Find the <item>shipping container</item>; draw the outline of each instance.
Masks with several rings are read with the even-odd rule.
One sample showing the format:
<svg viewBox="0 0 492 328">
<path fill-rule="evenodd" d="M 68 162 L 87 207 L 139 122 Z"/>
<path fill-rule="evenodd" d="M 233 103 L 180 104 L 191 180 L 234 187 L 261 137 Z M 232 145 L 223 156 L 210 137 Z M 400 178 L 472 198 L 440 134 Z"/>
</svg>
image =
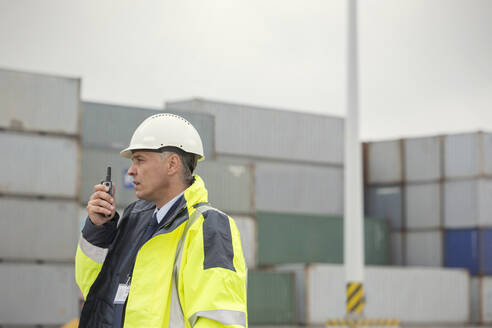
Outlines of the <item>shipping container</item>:
<svg viewBox="0 0 492 328">
<path fill-rule="evenodd" d="M 479 229 L 458 229 L 456 230 L 446 230 L 445 232 L 444 251 L 445 249 L 444 258 L 444 265 L 447 267 L 451 267 L 464 268 L 469 270 L 470 274 L 474 275 L 478 274 L 480 269 L 479 240 Z"/>
<path fill-rule="evenodd" d="M 79 292 L 74 280 L 74 264 L 59 264 L 45 265 L 10 263 L 0 263 L 0 313 L 0 324 L 51 325 L 61 325 L 78 316 L 79 312 Z"/>
<path fill-rule="evenodd" d="M 0 132 L 0 147 L 3 151 L 3 165 L 0 174 L 0 194 L 40 196 L 49 197 L 79 198 L 80 145 L 78 140 L 74 138 L 55 136 L 48 136 L 8 132 Z"/>
<path fill-rule="evenodd" d="M 343 263 L 343 219 L 339 217 L 294 214 L 290 213 L 257 212 L 258 234 L 258 259 L 259 265 L 271 265 L 295 263 L 312 263 L 316 262 L 331 263 Z M 388 225 L 383 221 L 375 219 L 364 219 L 365 229 L 365 254 L 366 264 L 374 264 L 383 265 L 389 263 L 389 232 Z"/>
<path fill-rule="evenodd" d="M 367 184 L 394 184 L 401 183 L 403 179 L 402 146 L 400 140 L 392 140 L 390 141 L 385 141 L 371 142 L 367 144 Z"/>
<path fill-rule="evenodd" d="M 404 253 L 405 240 L 406 238 L 405 233 L 398 231 L 392 231 L 391 234 L 391 247 L 390 251 L 391 257 L 391 264 L 397 266 L 402 266 L 405 264 Z"/>
<path fill-rule="evenodd" d="M 257 259 L 257 236 L 256 221 L 253 217 L 237 215 L 229 215 L 233 218 L 240 233 L 241 239 L 241 243 L 243 252 L 248 269 L 252 269 L 256 267 Z"/>
<path fill-rule="evenodd" d="M 471 275 L 484 274 L 492 274 L 492 229 L 475 229 L 457 229 L 445 231 L 445 253 L 444 255 L 446 267 L 456 267 L 468 269 Z"/>
<path fill-rule="evenodd" d="M 253 195 L 254 189 L 253 166 L 249 165 L 233 164 L 208 160 L 198 163 L 196 172 L 203 180 L 208 191 L 208 198 L 211 205 L 227 213 L 244 214 L 254 214 L 254 202 Z"/>
<path fill-rule="evenodd" d="M 467 228 L 479 226 L 480 227 L 492 227 L 492 179 L 474 179 L 470 180 L 446 181 L 444 185 L 444 224 L 445 228 Z"/>
<path fill-rule="evenodd" d="M 482 278 L 478 277 L 474 277 L 470 279 L 470 322 L 475 324 L 482 323 L 481 311 L 482 312 L 481 306 L 482 282 Z"/>
<path fill-rule="evenodd" d="M 444 153 L 445 163 L 445 168 L 444 172 L 447 179 L 452 178 L 469 178 L 481 176 L 492 176 L 492 133 L 474 132 L 476 133 L 470 133 L 451 135 L 446 136 L 444 141 L 445 149 Z"/>
<path fill-rule="evenodd" d="M 482 277 L 481 280 L 481 311 L 480 311 L 483 324 L 484 323 L 488 323 L 488 324 L 492 323 L 492 277 Z"/>
<path fill-rule="evenodd" d="M 79 206 L 77 201 L 41 200 L 18 198 L 0 197 L 0 207 L 2 214 L 0 221 L 0 259 L 17 260 L 73 261 L 78 239 L 78 212 Z"/>
<path fill-rule="evenodd" d="M 443 234 L 441 230 L 432 230 L 428 231 L 406 232 L 406 245 L 405 249 L 406 255 L 406 265 L 411 266 L 423 266 L 440 267 L 443 263 L 443 239 Z"/>
<path fill-rule="evenodd" d="M 62 77 L 28 73 L 0 69 L 0 128 L 36 132 L 42 132 L 73 135 L 80 135 L 80 79 Z"/>
<path fill-rule="evenodd" d="M 257 158 L 276 159 L 303 162 L 310 162 L 337 165 L 343 165 L 343 118 L 281 110 L 198 99 L 184 100 L 166 103 L 166 110 L 180 110 L 211 114 L 215 116 L 216 151 L 220 154 L 240 155 Z"/>
<path fill-rule="evenodd" d="M 403 324 L 439 324 L 446 326 L 463 324 L 469 321 L 469 275 L 463 270 L 456 270 L 432 268 L 367 267 L 365 271 L 364 286 L 366 301 L 364 315 L 368 318 L 399 318 Z M 341 318 L 345 317 L 345 299 L 346 295 L 344 267 L 339 265 L 320 265 L 308 265 L 306 276 L 306 314 L 305 323 L 311 325 L 322 325 L 329 319 Z"/>
<path fill-rule="evenodd" d="M 135 130 L 140 123 L 150 116 L 165 111 L 134 107 L 113 105 L 88 102 L 83 102 L 82 139 L 83 147 L 96 148 L 113 149 L 120 151 L 128 146 Z M 196 129 L 200 135 L 203 144 L 205 157 L 208 159 L 214 159 L 214 120 L 213 116 L 207 114 L 180 112 L 178 114 L 190 122 Z"/>
<path fill-rule="evenodd" d="M 297 323 L 303 325 L 305 320 L 306 314 L 306 302 L 305 298 L 306 278 L 306 269 L 309 264 L 301 263 L 294 263 L 290 264 L 286 264 L 278 265 L 273 266 L 273 270 L 277 272 L 287 272 L 294 273 L 295 279 L 295 287 L 296 297 L 295 295 L 296 303 L 296 315 Z"/>
<path fill-rule="evenodd" d="M 250 325 L 265 324 L 294 324 L 296 321 L 296 304 L 295 275 L 291 272 L 284 272 L 262 271 L 248 270 L 248 322 Z"/>
<path fill-rule="evenodd" d="M 404 186 L 405 190 L 405 207 L 406 229 L 437 229 L 441 227 L 441 184 L 437 183 L 429 183 L 427 184 L 409 184 Z"/>
<path fill-rule="evenodd" d="M 275 163 L 257 162 L 255 168 L 255 199 L 256 209 L 262 211 L 339 215 L 343 215 L 343 169 L 341 168 L 312 166 L 299 164 Z"/>
<path fill-rule="evenodd" d="M 437 181 L 442 178 L 442 157 L 441 153 L 442 145 L 442 137 L 437 136 L 433 137 L 426 137 L 406 139 L 403 140 L 404 158 L 405 182 L 424 182 Z"/>
<path fill-rule="evenodd" d="M 249 165 L 254 166 L 255 204 L 256 210 L 264 211 L 339 215 L 343 214 L 343 168 L 326 166 L 326 167 L 267 160 L 247 158 L 239 156 L 217 155 L 217 161 L 230 164 Z"/>
<path fill-rule="evenodd" d="M 480 237 L 480 241 L 479 248 L 480 246 L 481 267 L 481 271 L 483 274 L 492 275 L 492 229 L 481 229 L 479 237 Z"/>
<path fill-rule="evenodd" d="M 471 322 L 475 324 L 487 325 L 492 323 L 492 277 L 482 276 L 484 277 L 476 277 L 471 279 L 471 301 L 470 305 L 471 313 Z"/>
<path fill-rule="evenodd" d="M 391 186 L 367 187 L 364 197 L 365 199 L 365 214 L 368 216 L 382 219 L 390 222 L 392 229 L 396 230 L 404 228 L 403 216 L 402 189 L 400 185 Z"/>
</svg>

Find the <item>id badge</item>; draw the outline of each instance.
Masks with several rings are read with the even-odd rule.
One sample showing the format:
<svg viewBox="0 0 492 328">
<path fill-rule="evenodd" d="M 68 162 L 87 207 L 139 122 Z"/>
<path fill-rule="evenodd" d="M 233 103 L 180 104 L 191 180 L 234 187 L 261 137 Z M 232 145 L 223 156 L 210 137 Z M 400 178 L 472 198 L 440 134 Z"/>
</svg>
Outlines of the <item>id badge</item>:
<svg viewBox="0 0 492 328">
<path fill-rule="evenodd" d="M 125 303 L 129 293 L 130 289 L 130 285 L 128 284 L 119 284 L 119 286 L 116 294 L 114 300 L 114 304 L 123 304 Z"/>
</svg>

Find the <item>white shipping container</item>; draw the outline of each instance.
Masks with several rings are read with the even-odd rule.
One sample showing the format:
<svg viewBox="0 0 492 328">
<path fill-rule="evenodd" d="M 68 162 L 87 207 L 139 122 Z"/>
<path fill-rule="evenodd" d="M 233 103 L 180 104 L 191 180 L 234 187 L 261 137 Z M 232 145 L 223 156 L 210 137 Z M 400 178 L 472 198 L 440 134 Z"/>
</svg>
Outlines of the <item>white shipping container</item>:
<svg viewBox="0 0 492 328">
<path fill-rule="evenodd" d="M 80 133 L 80 80 L 76 79 L 12 71 L 0 69 L 0 127 L 10 129 L 29 131 L 48 132 L 76 135 Z"/>
<path fill-rule="evenodd" d="M 366 267 L 364 283 L 366 302 L 364 313 L 367 318 L 399 318 L 403 324 L 428 324 L 455 325 L 467 323 L 469 319 L 469 276 L 465 270 L 457 269 L 372 267 Z M 323 325 L 328 319 L 341 318 L 345 317 L 345 300 L 346 296 L 344 267 L 339 265 L 319 265 L 307 266 L 306 289 L 306 324 L 317 325 Z"/>
<path fill-rule="evenodd" d="M 444 185 L 444 224 L 445 228 L 470 228 L 478 226 L 483 227 L 492 227 L 492 179 L 481 178 L 481 179 L 446 181 Z"/>
<path fill-rule="evenodd" d="M 392 231 L 394 232 L 391 232 L 391 251 L 390 249 L 391 257 L 391 264 L 397 266 L 402 266 L 405 264 L 404 261 L 404 253 L 403 255 L 404 247 L 404 233 L 396 231 Z"/>
<path fill-rule="evenodd" d="M 47 265 L 0 263 L 0 324 L 39 325 L 60 325 L 66 323 L 79 315 L 79 292 L 74 280 L 74 268 L 73 264 L 64 265 L 60 264 Z"/>
<path fill-rule="evenodd" d="M 482 277 L 481 280 L 481 311 L 482 319 L 483 323 L 492 323 L 492 277 Z"/>
<path fill-rule="evenodd" d="M 483 170 L 485 175 L 492 175 L 492 133 L 483 133 L 482 136 L 482 147 L 483 153 L 482 158 L 483 162 Z"/>
<path fill-rule="evenodd" d="M 257 228 L 256 221 L 253 217 L 237 215 L 232 215 L 228 214 L 233 218 L 240 233 L 241 239 L 241 243 L 243 252 L 248 269 L 252 269 L 256 268 L 257 260 Z"/>
<path fill-rule="evenodd" d="M 227 213 L 246 214 L 254 214 L 253 192 L 254 188 L 253 169 L 253 165 L 245 165 L 234 163 L 226 163 L 215 161 L 206 161 L 198 163 L 196 172 L 203 180 L 208 191 L 208 198 L 211 205 Z"/>
<path fill-rule="evenodd" d="M 439 230 L 429 231 L 406 232 L 406 244 L 405 248 L 406 256 L 406 265 L 411 266 L 423 266 L 440 267 L 443 263 L 443 233 Z"/>
<path fill-rule="evenodd" d="M 324 167 L 296 164 L 277 163 L 257 162 L 255 169 L 255 199 L 256 209 L 262 211 L 338 215 L 343 215 L 343 169 L 335 167 Z"/>
<path fill-rule="evenodd" d="M 476 324 L 481 322 L 481 279 L 483 279 L 478 277 L 474 277 L 470 279 L 470 322 Z"/>
<path fill-rule="evenodd" d="M 371 142 L 367 144 L 367 159 L 368 171 L 367 182 L 370 184 L 392 184 L 401 183 L 403 179 L 402 168 L 402 157 L 401 144 L 400 140 L 387 141 Z"/>
<path fill-rule="evenodd" d="M 0 208 L 2 216 L 0 220 L 0 258 L 14 260 L 43 260 L 68 261 L 73 262 L 78 238 L 78 212 L 79 206 L 76 201 L 40 200 L 0 197 Z"/>
<path fill-rule="evenodd" d="M 211 114 L 215 116 L 215 126 L 216 148 L 217 153 L 222 154 L 240 155 L 258 158 L 321 163 L 343 165 L 343 118 L 280 110 L 198 99 L 191 100 L 166 103 L 166 109 L 173 111 L 180 110 Z"/>
<path fill-rule="evenodd" d="M 2 169 L 0 173 L 0 193 L 8 194 L 37 195 L 49 197 L 79 198 L 79 192 L 80 148 L 79 141 L 73 138 L 23 134 L 7 132 L 0 132 L 0 149 L 2 149 Z"/>
<path fill-rule="evenodd" d="M 424 182 L 435 181 L 441 179 L 442 175 L 441 147 L 442 141 L 441 137 L 435 136 L 437 137 L 427 137 L 407 139 L 403 140 L 405 173 L 405 180 L 408 182 Z"/>
<path fill-rule="evenodd" d="M 441 227 L 441 184 L 437 183 L 430 183 L 426 184 L 413 184 L 405 185 L 405 196 L 406 226 L 409 229 L 436 229 Z"/>
<path fill-rule="evenodd" d="M 444 173 L 446 178 L 471 178 L 485 175 L 489 176 L 492 175 L 492 133 L 475 132 L 477 133 L 471 133 L 451 135 L 445 137 L 445 150 L 444 154 L 445 162 L 445 169 Z"/>
</svg>

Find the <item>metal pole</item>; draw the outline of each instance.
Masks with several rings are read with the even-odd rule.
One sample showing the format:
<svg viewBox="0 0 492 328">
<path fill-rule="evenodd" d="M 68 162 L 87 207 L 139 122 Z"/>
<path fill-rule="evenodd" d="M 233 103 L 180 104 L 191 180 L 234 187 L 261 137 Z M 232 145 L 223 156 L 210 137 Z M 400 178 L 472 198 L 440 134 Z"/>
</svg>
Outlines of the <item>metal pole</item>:
<svg viewBox="0 0 492 328">
<path fill-rule="evenodd" d="M 365 303 L 363 284 L 364 254 L 363 215 L 363 205 L 362 201 L 363 193 L 362 177 L 361 150 L 359 139 L 358 110 L 358 58 L 357 17 L 357 0 L 348 0 L 347 76 L 347 114 L 345 122 L 345 166 L 344 221 L 344 255 L 346 282 L 346 312 L 349 317 L 362 315 Z"/>
</svg>

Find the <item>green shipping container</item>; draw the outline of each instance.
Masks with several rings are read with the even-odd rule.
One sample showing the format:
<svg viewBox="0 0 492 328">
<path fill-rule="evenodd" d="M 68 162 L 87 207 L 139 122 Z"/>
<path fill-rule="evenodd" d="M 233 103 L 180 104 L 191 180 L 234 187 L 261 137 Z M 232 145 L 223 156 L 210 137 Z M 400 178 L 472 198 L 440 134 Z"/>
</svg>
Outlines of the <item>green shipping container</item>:
<svg viewBox="0 0 492 328">
<path fill-rule="evenodd" d="M 295 275 L 293 272 L 282 272 L 258 271 L 248 270 L 248 289 L 247 293 L 248 305 L 248 322 L 251 325 L 266 324 L 294 324 L 296 320 Z"/>
<path fill-rule="evenodd" d="M 257 212 L 258 248 L 258 265 L 270 265 L 294 263 L 331 263 L 338 264 L 343 263 L 343 219 L 339 217 L 295 214 L 262 212 Z M 364 222 L 365 238 L 365 263 L 369 265 L 389 265 L 389 228 L 387 222 L 382 220 L 366 218 Z"/>
</svg>

